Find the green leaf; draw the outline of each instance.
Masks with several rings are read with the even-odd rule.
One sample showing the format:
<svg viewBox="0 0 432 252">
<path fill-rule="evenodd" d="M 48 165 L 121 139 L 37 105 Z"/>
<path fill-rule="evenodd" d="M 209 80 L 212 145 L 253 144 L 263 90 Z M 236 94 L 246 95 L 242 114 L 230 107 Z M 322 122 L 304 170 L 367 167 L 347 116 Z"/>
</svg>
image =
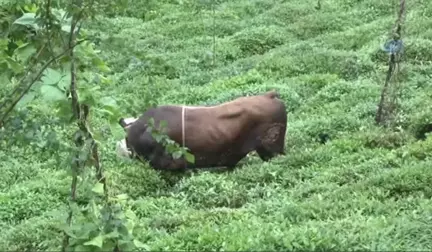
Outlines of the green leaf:
<svg viewBox="0 0 432 252">
<path fill-rule="evenodd" d="M 152 116 L 150 119 L 149 117 L 148 123 L 149 125 L 154 126 L 154 119 Z"/>
<path fill-rule="evenodd" d="M 84 252 L 87 251 L 91 251 L 89 248 L 83 245 L 77 245 L 74 249 L 74 251 L 78 251 L 82 252 L 80 251 Z"/>
<path fill-rule="evenodd" d="M 156 142 L 160 143 L 163 138 L 163 135 L 157 133 L 153 133 L 152 135 L 153 137 L 156 141 Z"/>
<path fill-rule="evenodd" d="M 92 191 L 100 195 L 103 195 L 104 191 L 104 187 L 102 183 L 98 182 L 92 189 Z"/>
<path fill-rule="evenodd" d="M 104 237 L 109 239 L 114 238 L 118 238 L 120 235 L 117 230 L 115 230 L 109 233 L 104 235 Z"/>
<path fill-rule="evenodd" d="M 15 74 L 18 74 L 22 72 L 24 68 L 23 66 L 11 58 L 9 57 L 8 57 L 5 59 L 8 66 Z"/>
<path fill-rule="evenodd" d="M 42 85 L 40 89 L 41 92 L 44 99 L 48 101 L 56 101 L 65 100 L 66 98 L 65 94 L 55 86 L 47 85 Z"/>
<path fill-rule="evenodd" d="M 26 25 L 32 25 L 36 24 L 36 14 L 34 13 L 24 13 L 22 16 L 14 21 L 13 24 Z"/>
<path fill-rule="evenodd" d="M 177 148 L 173 145 L 167 145 L 166 147 L 166 151 L 169 153 L 173 153 L 176 149 Z"/>
<path fill-rule="evenodd" d="M 177 151 L 173 153 L 172 152 L 172 156 L 174 159 L 178 159 L 182 156 L 182 152 L 181 151 Z"/>
<path fill-rule="evenodd" d="M 165 120 L 161 120 L 163 121 L 160 121 L 159 125 L 161 129 L 167 127 L 167 121 Z"/>
<path fill-rule="evenodd" d="M 65 19 L 67 15 L 66 16 L 66 11 L 63 9 L 53 8 L 52 10 L 52 14 L 59 20 L 63 20 L 63 23 L 70 23 L 71 17 L 70 17 L 66 19 Z"/>
<path fill-rule="evenodd" d="M 152 134 L 152 132 L 153 128 L 149 126 L 147 126 L 146 131 L 148 133 Z"/>
<path fill-rule="evenodd" d="M 71 107 L 70 102 L 66 99 L 65 99 L 58 102 L 57 103 L 57 110 L 58 108 L 57 114 L 61 119 L 65 121 L 69 121 L 73 116 L 72 108 Z"/>
<path fill-rule="evenodd" d="M 32 45 L 28 43 L 25 43 L 17 48 L 15 52 L 16 52 L 16 56 L 20 62 L 24 63 L 25 62 L 36 52 L 36 48 Z"/>
<path fill-rule="evenodd" d="M 166 143 L 170 145 L 173 145 L 175 147 L 179 147 L 179 146 L 175 141 L 171 139 L 167 136 L 165 140 Z"/>
<path fill-rule="evenodd" d="M 194 155 L 188 152 L 187 152 L 183 155 L 185 155 L 185 159 L 189 162 L 191 163 L 195 163 L 195 159 Z"/>
<path fill-rule="evenodd" d="M 67 72 L 59 81 L 57 85 L 60 89 L 65 91 L 69 89 L 71 82 L 71 76 L 70 72 Z"/>
<path fill-rule="evenodd" d="M 20 99 L 16 106 L 18 107 L 16 108 L 22 108 L 30 102 L 34 100 L 35 96 L 35 93 L 34 92 L 30 92 L 25 95 L 24 95 L 22 99 Z"/>
<path fill-rule="evenodd" d="M 128 198 L 127 194 L 118 194 L 120 195 L 116 195 L 115 198 L 119 200 L 126 200 Z"/>
<path fill-rule="evenodd" d="M 114 98 L 107 96 L 106 97 L 102 97 L 100 100 L 100 103 L 104 106 L 108 106 L 113 107 L 117 106 L 116 100 Z"/>
<path fill-rule="evenodd" d="M 36 4 L 33 3 L 29 5 L 24 5 L 24 10 L 28 12 L 35 13 L 37 12 L 38 8 Z"/>
<path fill-rule="evenodd" d="M 105 62 L 98 57 L 94 57 L 92 60 L 93 65 L 97 66 L 98 69 L 103 72 L 110 72 L 111 70 L 105 63 Z"/>
<path fill-rule="evenodd" d="M 93 238 L 93 239 L 89 241 L 84 243 L 84 245 L 92 245 L 97 247 L 102 248 L 104 239 L 105 238 L 101 235 L 99 235 Z"/>
<path fill-rule="evenodd" d="M 99 74 L 97 74 L 102 84 L 106 84 L 107 85 L 112 83 L 112 80 L 110 78 L 103 76 Z"/>
<path fill-rule="evenodd" d="M 136 248 L 142 248 L 147 251 L 151 250 L 150 249 L 149 246 L 148 246 L 140 241 L 136 239 L 134 239 L 133 242 Z"/>
<path fill-rule="evenodd" d="M 47 68 L 44 73 L 44 75 L 41 79 L 43 83 L 43 84 L 50 85 L 57 85 L 60 80 L 62 79 L 62 75 L 60 72 L 50 68 Z"/>
<path fill-rule="evenodd" d="M 70 33 L 71 29 L 71 25 L 65 24 L 67 25 L 63 25 L 61 26 L 61 30 L 66 32 L 69 33 Z"/>
<path fill-rule="evenodd" d="M 105 114 L 109 116 L 113 116 L 115 114 L 113 112 L 108 109 L 98 109 L 99 112 L 101 112 L 101 114 Z"/>
<path fill-rule="evenodd" d="M 43 84 L 41 81 L 36 81 L 32 86 L 30 89 L 30 90 L 35 92 L 39 92 L 39 91 Z"/>
</svg>

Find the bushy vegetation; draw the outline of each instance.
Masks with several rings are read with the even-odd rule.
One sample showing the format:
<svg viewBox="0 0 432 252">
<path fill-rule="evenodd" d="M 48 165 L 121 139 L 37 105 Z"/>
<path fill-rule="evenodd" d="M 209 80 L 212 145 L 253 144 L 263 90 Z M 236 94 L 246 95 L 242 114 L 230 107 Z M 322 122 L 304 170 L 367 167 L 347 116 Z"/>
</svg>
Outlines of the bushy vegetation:
<svg viewBox="0 0 432 252">
<path fill-rule="evenodd" d="M 242 95 L 258 94 L 273 89 L 277 90 L 287 105 L 288 125 L 286 140 L 286 155 L 264 163 L 255 155 L 250 155 L 232 172 L 201 171 L 181 176 L 156 171 L 138 162 L 118 158 L 115 153 L 115 142 L 124 136 L 120 126 L 109 129 L 106 114 L 99 113 L 104 105 L 96 104 L 91 116 L 93 128 L 107 129 L 100 141 L 99 151 L 110 194 L 128 194 L 124 213 L 135 220 L 134 235 L 146 250 L 282 250 L 307 250 L 334 251 L 351 250 L 384 251 L 397 250 L 424 251 L 432 249 L 432 137 L 419 137 L 432 121 L 432 18 L 432 4 L 423 0 L 407 1 L 407 15 L 403 27 L 404 55 L 401 62 L 399 110 L 394 127 L 384 128 L 376 125 L 374 119 L 387 69 L 388 55 L 380 48 L 388 37 L 399 9 L 398 1 L 356 0 L 322 0 L 318 6 L 318 0 L 291 0 L 183 1 L 160 1 L 139 1 L 123 10 L 107 12 L 85 25 L 89 35 L 97 38 L 95 49 L 111 70 L 98 91 L 101 95 L 114 97 L 123 116 L 137 116 L 149 106 L 160 104 L 186 104 L 193 105 L 221 103 Z M 67 151 L 40 130 L 27 125 L 24 130 L 1 129 L 6 133 L 0 144 L 0 228 L 0 250 L 14 251 L 59 250 L 62 245 L 63 234 L 59 230 L 67 215 L 70 181 Z M 40 98 L 16 109 L 14 116 L 18 119 L 24 113 L 28 122 L 42 122 L 43 127 L 52 129 L 62 142 L 69 142 L 76 125 L 61 126 L 55 119 L 52 107 Z M 78 204 L 87 200 L 89 190 L 81 180 L 78 185 Z M 3 97 L 10 86 L 4 86 L 0 92 Z M 329 139 L 324 144 L 320 141 L 324 135 Z M 33 141 L 23 141 L 31 136 Z"/>
</svg>

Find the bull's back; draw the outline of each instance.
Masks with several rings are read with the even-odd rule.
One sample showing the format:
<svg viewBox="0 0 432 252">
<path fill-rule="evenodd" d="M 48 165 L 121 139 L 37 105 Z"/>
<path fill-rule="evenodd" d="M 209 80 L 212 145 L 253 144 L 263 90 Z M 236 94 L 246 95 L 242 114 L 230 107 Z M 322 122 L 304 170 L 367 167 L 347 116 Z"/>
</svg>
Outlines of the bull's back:
<svg viewBox="0 0 432 252">
<path fill-rule="evenodd" d="M 279 97 L 278 93 L 273 91 L 274 92 L 269 92 L 264 95 L 260 96 L 256 96 L 247 101 L 244 105 L 248 113 L 253 120 L 260 124 L 265 123 L 274 123 L 276 122 L 281 123 L 285 123 L 287 119 L 286 107 L 283 101 L 277 98 Z"/>
</svg>

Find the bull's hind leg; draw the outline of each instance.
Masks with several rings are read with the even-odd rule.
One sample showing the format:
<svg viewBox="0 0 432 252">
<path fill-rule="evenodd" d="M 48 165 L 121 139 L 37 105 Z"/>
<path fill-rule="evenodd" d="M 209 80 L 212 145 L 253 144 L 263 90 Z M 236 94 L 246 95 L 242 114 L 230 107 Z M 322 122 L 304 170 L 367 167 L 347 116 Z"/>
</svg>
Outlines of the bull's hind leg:
<svg viewBox="0 0 432 252">
<path fill-rule="evenodd" d="M 284 124 L 276 123 L 266 127 L 261 133 L 259 139 L 259 143 L 257 147 L 256 146 L 256 151 L 260 157 L 263 161 L 267 161 L 274 157 L 278 155 L 285 155 L 284 149 L 285 137 L 286 127 Z"/>
</svg>

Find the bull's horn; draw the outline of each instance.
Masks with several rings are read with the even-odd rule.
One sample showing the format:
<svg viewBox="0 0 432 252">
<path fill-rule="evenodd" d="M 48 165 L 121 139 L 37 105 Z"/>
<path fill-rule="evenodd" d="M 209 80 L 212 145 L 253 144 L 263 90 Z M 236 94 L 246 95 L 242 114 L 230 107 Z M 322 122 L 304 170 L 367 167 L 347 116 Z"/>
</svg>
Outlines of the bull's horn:
<svg viewBox="0 0 432 252">
<path fill-rule="evenodd" d="M 123 128 L 125 128 L 127 125 L 124 119 L 125 118 L 120 118 L 119 121 L 120 126 Z"/>
</svg>

